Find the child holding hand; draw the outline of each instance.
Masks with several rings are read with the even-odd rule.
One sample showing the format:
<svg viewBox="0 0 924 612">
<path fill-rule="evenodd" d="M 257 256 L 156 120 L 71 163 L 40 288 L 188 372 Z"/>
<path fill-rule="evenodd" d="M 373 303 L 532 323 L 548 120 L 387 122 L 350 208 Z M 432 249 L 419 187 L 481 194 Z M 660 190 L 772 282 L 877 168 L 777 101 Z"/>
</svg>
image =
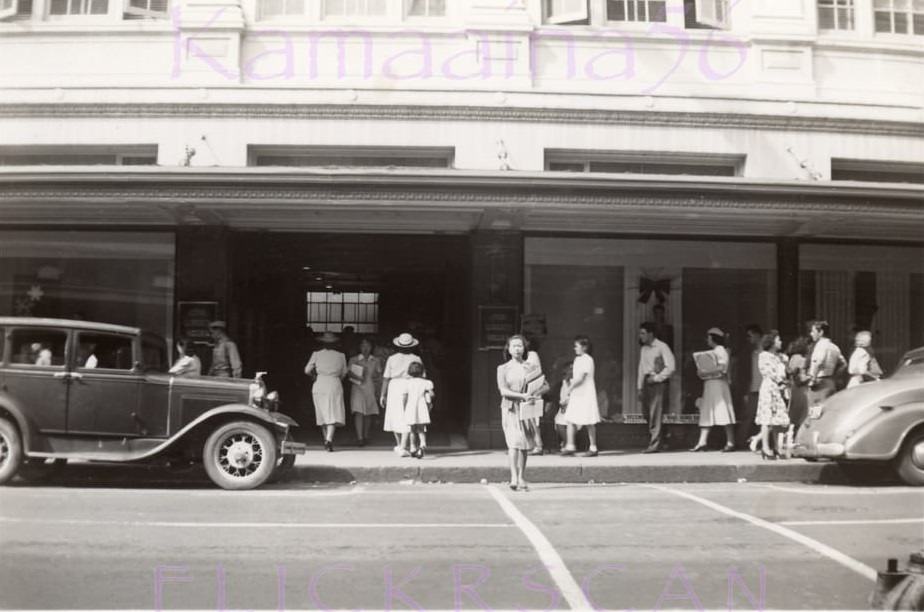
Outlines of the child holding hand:
<svg viewBox="0 0 924 612">
<path fill-rule="evenodd" d="M 409 379 L 407 379 L 404 394 L 404 420 L 411 430 L 402 434 L 401 445 L 403 449 L 410 440 L 410 455 L 419 459 L 424 457 L 427 445 L 426 437 L 427 425 L 431 422 L 430 413 L 435 392 L 433 381 L 423 378 L 424 369 L 422 364 L 416 362 L 409 365 L 408 370 Z M 415 433 L 417 440 L 415 444 Z"/>
</svg>

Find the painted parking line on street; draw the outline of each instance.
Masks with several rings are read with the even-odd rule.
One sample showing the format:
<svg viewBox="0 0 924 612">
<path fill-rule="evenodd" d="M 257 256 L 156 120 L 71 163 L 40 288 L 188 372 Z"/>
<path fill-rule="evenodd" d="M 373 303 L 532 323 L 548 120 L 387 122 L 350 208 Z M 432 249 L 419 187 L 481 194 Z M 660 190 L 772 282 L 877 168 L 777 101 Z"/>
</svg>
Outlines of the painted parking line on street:
<svg viewBox="0 0 924 612">
<path fill-rule="evenodd" d="M 571 609 L 578 610 L 591 610 L 595 608 L 565 564 L 562 558 L 542 532 L 495 486 L 488 486 L 488 491 L 515 525 L 520 529 L 535 549 L 543 565 L 544 565 Z"/>
<path fill-rule="evenodd" d="M 893 524 L 913 524 L 924 523 L 924 518 L 899 518 L 895 519 L 876 519 L 836 520 L 800 521 L 782 521 L 775 524 L 787 526 L 824 526 L 829 525 L 833 526 L 838 525 L 876 525 L 880 524 L 884 525 Z"/>
<path fill-rule="evenodd" d="M 126 527 L 207 528 L 246 528 L 250 529 L 263 528 L 278 529 L 282 528 L 297 529 L 338 529 L 359 528 L 380 529 L 385 528 L 408 529 L 505 528 L 516 527 L 511 523 L 308 523 L 286 522 L 188 522 L 166 521 L 136 521 L 65 519 L 53 519 L 0 517 L 0 523 L 23 523 L 49 525 L 65 525 Z"/>
<path fill-rule="evenodd" d="M 826 486 L 813 485 L 809 487 L 797 487 L 774 484 L 750 483 L 753 487 L 771 489 L 777 491 L 799 494 L 822 495 L 848 495 L 852 496 L 865 495 L 873 495 L 877 496 L 886 495 L 915 494 L 924 496 L 924 491 L 919 487 L 873 487 L 861 488 L 840 485 Z"/>
<path fill-rule="evenodd" d="M 650 488 L 695 502 L 718 512 L 750 523 L 799 543 L 874 582 L 878 579 L 876 570 L 857 560 L 829 546 L 777 523 L 773 523 L 768 521 L 727 507 L 702 497 L 683 491 L 673 489 L 660 485 L 646 485 Z"/>
</svg>

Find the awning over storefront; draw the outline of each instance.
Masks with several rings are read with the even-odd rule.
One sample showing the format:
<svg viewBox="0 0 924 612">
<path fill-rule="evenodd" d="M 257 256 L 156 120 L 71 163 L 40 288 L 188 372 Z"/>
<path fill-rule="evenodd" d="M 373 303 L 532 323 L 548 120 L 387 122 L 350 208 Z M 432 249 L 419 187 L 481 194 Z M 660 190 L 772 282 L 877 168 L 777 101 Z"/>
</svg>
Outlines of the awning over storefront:
<svg viewBox="0 0 924 612">
<path fill-rule="evenodd" d="M 924 186 L 845 182 L 772 181 L 731 178 L 585 174 L 549 172 L 361 169 L 312 169 L 236 168 L 232 169 L 55 167 L 0 168 L 0 224 L 7 226 L 105 226 L 171 227 L 193 225 L 220 225 L 233 230 L 308 231 L 371 233 L 463 233 L 476 229 L 657 235 L 756 236 L 906 241 L 920 241 L 924 235 Z"/>
</svg>

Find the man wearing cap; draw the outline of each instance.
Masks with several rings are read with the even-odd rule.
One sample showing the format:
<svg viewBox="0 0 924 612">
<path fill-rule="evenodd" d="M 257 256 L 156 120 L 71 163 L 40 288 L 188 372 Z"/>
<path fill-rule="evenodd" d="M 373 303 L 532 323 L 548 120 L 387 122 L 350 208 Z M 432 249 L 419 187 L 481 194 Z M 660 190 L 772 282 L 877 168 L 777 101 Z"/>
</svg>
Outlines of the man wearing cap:
<svg viewBox="0 0 924 612">
<path fill-rule="evenodd" d="M 236 344 L 229 338 L 226 332 L 226 325 L 224 321 L 214 321 L 209 324 L 210 333 L 215 344 L 213 350 L 212 361 L 208 375 L 213 377 L 236 378 L 242 378 L 242 364 Z"/>
</svg>

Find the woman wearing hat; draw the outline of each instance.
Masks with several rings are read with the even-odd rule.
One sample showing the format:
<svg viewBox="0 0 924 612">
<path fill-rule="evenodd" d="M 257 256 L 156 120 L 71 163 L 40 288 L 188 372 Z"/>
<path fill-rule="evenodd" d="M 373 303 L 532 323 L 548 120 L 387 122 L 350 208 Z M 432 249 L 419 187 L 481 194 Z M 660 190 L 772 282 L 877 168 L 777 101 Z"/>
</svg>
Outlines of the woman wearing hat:
<svg viewBox="0 0 924 612">
<path fill-rule="evenodd" d="M 728 377 L 729 355 L 724 345 L 726 341 L 725 333 L 719 328 L 708 329 L 706 340 L 709 350 L 697 354 L 697 368 L 699 377 L 704 381 L 699 420 L 700 432 L 699 441 L 691 451 L 696 452 L 706 451 L 709 432 L 712 426 L 724 426 L 726 434 L 726 444 L 721 452 L 730 452 L 735 450 L 734 433 L 735 419 Z M 700 356 L 705 357 L 702 362 L 712 366 L 704 369 L 700 366 L 701 360 Z"/>
<path fill-rule="evenodd" d="M 325 332 L 317 340 L 325 346 L 319 350 L 313 352 L 305 368 L 306 375 L 315 377 L 312 389 L 317 424 L 322 430 L 324 445 L 328 452 L 332 452 L 335 428 L 345 424 L 344 398 L 342 380 L 348 373 L 345 355 L 332 347 L 338 340 L 332 332 Z"/>
<path fill-rule="evenodd" d="M 411 363 L 419 363 L 423 365 L 420 357 L 414 353 L 413 349 L 419 345 L 419 341 L 411 334 L 406 332 L 393 339 L 393 344 L 397 352 L 387 358 L 383 375 L 383 381 L 380 401 L 385 407 L 385 414 L 383 424 L 383 430 L 393 432 L 396 441 L 395 452 L 403 456 L 411 456 L 402 442 L 407 440 L 410 429 L 404 419 L 404 393 L 407 379 L 409 378 L 408 369 Z"/>
</svg>

